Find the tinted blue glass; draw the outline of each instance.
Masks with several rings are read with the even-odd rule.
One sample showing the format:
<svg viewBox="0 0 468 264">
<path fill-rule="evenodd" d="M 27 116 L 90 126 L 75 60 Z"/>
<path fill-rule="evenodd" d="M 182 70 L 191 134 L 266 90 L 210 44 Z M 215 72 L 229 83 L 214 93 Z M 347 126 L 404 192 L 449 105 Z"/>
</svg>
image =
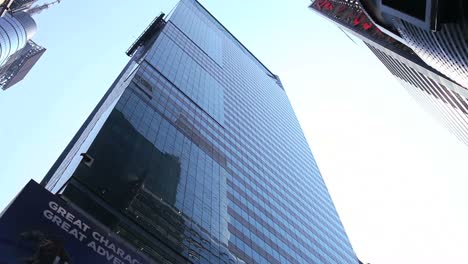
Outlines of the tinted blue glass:
<svg viewBox="0 0 468 264">
<path fill-rule="evenodd" d="M 143 56 L 138 69 L 87 152 L 94 159 L 92 165 L 82 162 L 74 172 L 72 182 L 63 193 L 67 198 L 98 219 L 158 262 L 179 263 L 358 263 L 356 258 L 286 94 L 277 77 L 266 68 L 199 4 L 192 0 L 183 0 L 178 6 L 154 42 Z"/>
</svg>

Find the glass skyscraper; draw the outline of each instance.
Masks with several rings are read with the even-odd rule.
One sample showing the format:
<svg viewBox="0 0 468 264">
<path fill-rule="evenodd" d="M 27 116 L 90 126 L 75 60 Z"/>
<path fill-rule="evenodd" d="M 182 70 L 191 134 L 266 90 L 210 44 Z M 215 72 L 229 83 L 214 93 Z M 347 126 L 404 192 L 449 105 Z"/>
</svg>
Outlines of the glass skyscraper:
<svg viewBox="0 0 468 264">
<path fill-rule="evenodd" d="M 136 248 L 159 263 L 359 263 L 357 259 L 279 78 L 270 71 L 202 6 L 195 0 L 182 0 L 171 15 L 157 17 L 127 52 L 131 60 L 46 176 L 42 184 L 102 223 Z"/>
<path fill-rule="evenodd" d="M 373 0 L 358 0 L 361 7 L 375 24 L 380 29 L 403 43 L 412 49 L 426 64 L 447 76 L 453 81 L 468 89 L 468 1 L 462 0 L 441 1 L 437 0 L 411 1 Z"/>
<path fill-rule="evenodd" d="M 362 7 L 357 0 L 316 0 L 309 6 L 312 10 L 328 19 L 346 32 L 350 32 L 362 40 L 365 44 L 376 56 L 416 101 L 428 112 L 432 115 L 464 144 L 468 145 L 468 90 L 454 81 L 448 76 L 427 64 L 425 59 L 417 52 L 389 34 L 383 31 L 375 24 Z"/>
</svg>

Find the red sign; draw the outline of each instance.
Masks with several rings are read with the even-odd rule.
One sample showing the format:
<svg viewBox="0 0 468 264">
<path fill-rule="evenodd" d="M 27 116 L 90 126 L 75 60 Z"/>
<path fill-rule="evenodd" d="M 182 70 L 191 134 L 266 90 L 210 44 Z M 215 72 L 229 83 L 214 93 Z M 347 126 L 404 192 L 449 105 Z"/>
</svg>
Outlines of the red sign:
<svg viewBox="0 0 468 264">
<path fill-rule="evenodd" d="M 323 8 L 327 10 L 332 11 L 334 7 L 332 3 L 331 4 L 329 0 L 319 0 L 317 4 L 318 4 L 318 7 L 322 9 Z"/>
<path fill-rule="evenodd" d="M 380 31 L 378 27 L 376 27 L 363 11 L 362 11 L 360 7 L 355 5 L 342 3 L 339 1 L 321 0 L 317 0 L 311 6 L 331 19 L 336 21 L 344 25 L 349 28 L 355 28 L 358 33 L 365 35 L 370 36 L 374 39 L 380 40 L 394 45 L 398 45 L 399 48 L 405 50 L 410 49 L 404 45 L 400 43 L 396 40 Z"/>
<path fill-rule="evenodd" d="M 319 0 L 315 2 L 315 6 L 320 10 L 325 11 L 329 11 L 326 13 L 333 13 L 333 15 L 345 21 L 348 20 L 354 26 L 360 26 L 366 31 L 367 31 L 373 28 L 378 32 L 378 30 L 372 23 L 365 14 L 361 11 L 343 4 L 338 4 L 337 8 L 334 9 L 334 5 L 328 0 Z"/>
</svg>

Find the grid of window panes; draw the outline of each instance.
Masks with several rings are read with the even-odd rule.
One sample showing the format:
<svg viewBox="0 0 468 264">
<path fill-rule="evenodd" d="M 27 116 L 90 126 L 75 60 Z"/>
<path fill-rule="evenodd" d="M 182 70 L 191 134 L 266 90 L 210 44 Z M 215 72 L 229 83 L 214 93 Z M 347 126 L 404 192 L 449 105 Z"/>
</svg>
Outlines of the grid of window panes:
<svg viewBox="0 0 468 264">
<path fill-rule="evenodd" d="M 401 83 L 418 103 L 425 108 L 436 117 L 460 140 L 468 146 L 468 99 L 455 91 L 463 91 L 464 89 L 455 83 L 448 80 L 421 67 L 413 67 L 411 61 L 405 60 L 388 50 L 365 43 L 369 48 L 387 68 Z"/>
<path fill-rule="evenodd" d="M 358 262 L 285 92 L 278 84 L 278 80 L 198 3 L 193 0 L 183 0 L 179 4 L 156 41 L 145 56 L 136 75 L 118 102 L 113 112 L 88 152 L 96 159 L 92 167 L 81 166 L 74 176 L 109 204 L 120 205 L 117 209 L 139 227 L 118 222 L 113 228 L 142 251 L 160 261 L 179 263 L 181 256 L 186 262 L 197 263 L 353 263 Z M 124 178 L 129 195 L 120 198 L 113 188 L 94 187 L 98 177 L 109 177 L 111 187 Z M 143 235 L 142 229 L 170 249 L 172 253 L 158 253 L 159 244 Z M 97 168 L 113 170 L 115 175 L 101 176 Z M 102 158 L 105 148 L 112 148 L 114 154 Z M 124 167 L 120 161 L 128 160 Z"/>
<path fill-rule="evenodd" d="M 459 84 L 468 89 L 468 31 L 461 22 L 443 24 L 441 30 L 436 32 L 432 32 L 424 30 L 410 23 L 401 20 L 396 24 L 399 32 L 405 40 L 408 46 L 423 60 L 429 65 L 447 76 Z"/>
</svg>

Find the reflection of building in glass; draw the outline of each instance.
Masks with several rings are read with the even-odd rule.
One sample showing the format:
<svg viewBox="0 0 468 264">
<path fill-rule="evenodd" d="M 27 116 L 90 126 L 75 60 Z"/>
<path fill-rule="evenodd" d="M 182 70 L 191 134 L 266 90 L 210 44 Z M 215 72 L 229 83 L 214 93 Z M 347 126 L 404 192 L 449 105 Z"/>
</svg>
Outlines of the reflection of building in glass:
<svg viewBox="0 0 468 264">
<path fill-rule="evenodd" d="M 63 197 L 93 216 L 159 263 L 354 263 L 358 262 L 278 76 L 274 75 L 207 11 L 196 0 L 184 0 L 179 3 L 170 17 L 158 16 L 127 52 L 132 59 L 44 179 L 43 184 L 54 193 L 62 191 Z"/>
<path fill-rule="evenodd" d="M 468 90 L 453 81 L 427 64 L 410 48 L 388 34 L 380 30 L 366 14 L 361 8 L 357 1 L 352 2 L 341 0 L 317 0 L 310 5 L 311 9 L 330 20 L 344 30 L 353 33 L 362 40 L 377 57 L 407 90 L 417 102 L 434 115 L 455 135 L 463 142 L 468 145 Z"/>
<path fill-rule="evenodd" d="M 82 162 L 75 171 L 76 178 L 64 192 L 65 196 L 86 211 L 92 212 L 93 216 L 139 248 L 143 247 L 152 255 L 157 256 L 168 250 L 166 243 L 178 252 L 182 253 L 182 245 L 184 234 L 184 218 L 170 206 L 176 203 L 177 188 L 179 184 L 181 171 L 181 165 L 178 157 L 170 154 L 164 153 L 155 147 L 153 143 L 143 136 L 117 107 L 112 112 L 93 143 L 87 154 L 97 159 L 90 165 Z M 126 217 L 124 221 L 117 215 L 96 203 L 97 199 L 105 201 L 112 209 L 123 213 Z M 165 242 L 150 237 L 167 238 Z M 92 193 L 97 193 L 100 197 L 93 197 Z M 164 258 L 159 257 L 155 259 L 161 262 Z M 175 263 L 180 263 L 180 259 L 174 259 Z M 138 226 L 134 225 L 132 221 L 138 222 Z"/>
</svg>

